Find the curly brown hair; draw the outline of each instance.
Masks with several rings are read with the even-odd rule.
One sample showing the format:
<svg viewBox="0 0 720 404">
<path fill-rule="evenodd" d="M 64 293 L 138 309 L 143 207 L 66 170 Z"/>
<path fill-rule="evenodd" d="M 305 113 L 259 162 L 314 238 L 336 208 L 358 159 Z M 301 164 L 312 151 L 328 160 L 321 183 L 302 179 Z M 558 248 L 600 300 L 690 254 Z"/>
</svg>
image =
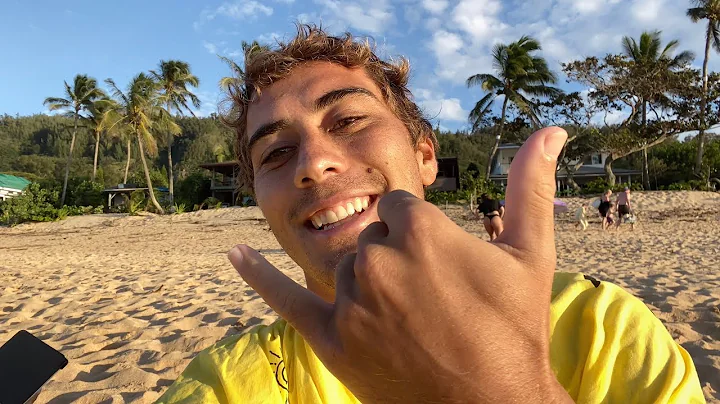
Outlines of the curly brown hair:
<svg viewBox="0 0 720 404">
<path fill-rule="evenodd" d="M 321 27 L 310 24 L 298 24 L 296 37 L 288 42 L 279 42 L 275 48 L 253 45 L 245 49 L 245 68 L 227 89 L 230 105 L 229 109 L 223 115 L 223 121 L 235 130 L 237 138 L 236 150 L 240 166 L 240 187 L 253 192 L 254 175 L 246 133 L 248 108 L 252 98 L 261 95 L 262 89 L 290 75 L 292 69 L 302 63 L 320 61 L 335 63 L 348 68 L 363 67 L 369 76 L 378 86 L 389 108 L 405 125 L 409 132 L 415 146 L 429 137 L 437 149 L 438 143 L 431 124 L 424 116 L 421 110 L 412 100 L 412 95 L 407 87 L 410 67 L 407 59 L 401 58 L 395 62 L 387 62 L 380 59 L 374 52 L 374 47 L 369 40 L 357 41 L 350 32 L 338 37 L 329 35 Z"/>
</svg>

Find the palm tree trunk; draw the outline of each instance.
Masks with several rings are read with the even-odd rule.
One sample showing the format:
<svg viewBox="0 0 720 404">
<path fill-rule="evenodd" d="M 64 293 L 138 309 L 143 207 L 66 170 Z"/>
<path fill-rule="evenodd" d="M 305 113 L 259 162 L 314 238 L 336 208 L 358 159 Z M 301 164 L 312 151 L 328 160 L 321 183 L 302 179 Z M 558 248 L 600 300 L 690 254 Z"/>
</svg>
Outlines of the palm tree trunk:
<svg viewBox="0 0 720 404">
<path fill-rule="evenodd" d="M 127 183 L 127 180 L 130 166 L 131 158 L 131 140 L 132 139 L 128 138 L 127 145 L 127 160 L 125 170 L 123 184 Z"/>
<path fill-rule="evenodd" d="M 648 164 L 647 151 L 647 129 L 647 102 L 643 98 L 642 103 L 642 133 L 645 144 L 643 148 L 642 173 L 643 185 L 645 190 L 650 190 L 650 184 Z"/>
<path fill-rule="evenodd" d="M 168 133 L 169 138 L 167 142 L 168 150 L 168 185 L 170 202 L 172 203 L 174 199 L 174 177 L 173 170 L 172 151 L 172 147 L 174 139 L 173 133 Z M 171 110 L 171 106 L 168 102 L 167 109 L 169 114 L 172 118 Z"/>
<path fill-rule="evenodd" d="M 714 20 L 710 20 L 708 23 L 708 29 L 706 34 L 705 55 L 703 65 L 703 90 L 701 102 L 700 127 L 697 137 L 698 144 L 694 171 L 697 176 L 701 175 L 703 155 L 704 151 L 705 133 L 705 129 L 706 121 L 705 116 L 707 103 L 708 81 L 708 73 L 707 73 L 710 54 L 711 40 L 711 28 L 714 24 Z"/>
<path fill-rule="evenodd" d="M 644 189 L 646 190 L 650 190 L 649 166 L 648 161 L 648 148 L 646 144 L 644 148 L 643 146 L 643 165 Z"/>
<path fill-rule="evenodd" d="M 100 132 L 96 131 L 96 139 L 94 156 L 94 160 L 92 177 L 92 181 L 95 182 L 96 178 L 97 169 L 98 163 L 98 155 L 100 139 Z"/>
<path fill-rule="evenodd" d="M 485 179 L 487 182 L 490 178 L 492 167 L 493 159 L 497 151 L 503 134 L 506 114 L 508 99 L 507 94 L 504 100 L 501 114 L 501 118 L 499 132 L 497 136 L 493 147 L 489 156 L 485 175 Z"/>
<path fill-rule="evenodd" d="M 165 214 L 163 209 L 155 197 L 153 188 L 149 172 L 144 153 L 141 136 L 139 134 L 137 137 L 139 148 L 139 152 L 143 166 L 147 185 L 150 198 L 158 213 Z"/>
<path fill-rule="evenodd" d="M 72 134 L 70 148 L 67 159 L 65 173 L 64 177 L 63 188 L 60 203 L 60 207 L 64 206 L 65 202 L 68 181 L 70 166 L 76 138 L 77 127 L 78 117 L 78 112 L 76 109 L 74 119 L 74 126 Z"/>
</svg>

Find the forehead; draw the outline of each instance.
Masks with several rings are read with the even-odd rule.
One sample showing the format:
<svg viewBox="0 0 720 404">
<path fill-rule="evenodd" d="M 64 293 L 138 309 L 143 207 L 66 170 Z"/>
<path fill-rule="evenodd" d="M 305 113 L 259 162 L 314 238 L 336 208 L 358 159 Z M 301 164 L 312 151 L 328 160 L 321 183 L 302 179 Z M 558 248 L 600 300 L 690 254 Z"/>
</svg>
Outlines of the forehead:
<svg viewBox="0 0 720 404">
<path fill-rule="evenodd" d="M 252 134 L 256 128 L 266 123 L 281 119 L 288 119 L 301 110 L 308 112 L 312 110 L 316 100 L 331 91 L 348 87 L 360 87 L 369 90 L 379 99 L 383 99 L 380 90 L 373 80 L 368 76 L 364 68 L 349 68 L 328 62 L 306 62 L 293 68 L 288 76 L 263 89 L 260 96 L 255 98 L 249 105 L 247 117 L 247 133 Z"/>
</svg>

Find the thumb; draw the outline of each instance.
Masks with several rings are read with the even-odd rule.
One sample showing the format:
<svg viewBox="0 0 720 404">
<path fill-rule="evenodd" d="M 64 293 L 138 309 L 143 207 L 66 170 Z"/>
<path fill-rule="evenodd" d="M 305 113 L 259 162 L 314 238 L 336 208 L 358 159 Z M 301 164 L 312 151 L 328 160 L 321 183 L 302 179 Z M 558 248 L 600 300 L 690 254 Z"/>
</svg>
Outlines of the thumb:
<svg viewBox="0 0 720 404">
<path fill-rule="evenodd" d="M 322 333 L 326 328 L 332 314 L 332 305 L 324 301 L 318 296 L 295 282 L 281 272 L 271 264 L 258 252 L 246 245 L 236 245 L 228 254 L 228 258 L 243 279 L 259 294 L 272 309 L 288 322 L 316 349 L 321 348 L 318 344 L 322 344 L 325 337 Z"/>
<path fill-rule="evenodd" d="M 522 146 L 513 160 L 508 177 L 506 200 L 505 228 L 499 241 L 526 252 L 548 252 L 547 246 L 554 246 L 554 227 L 553 204 L 556 187 L 555 182 L 556 162 L 567 138 L 567 133 L 559 127 L 548 127 L 534 133 Z"/>
</svg>

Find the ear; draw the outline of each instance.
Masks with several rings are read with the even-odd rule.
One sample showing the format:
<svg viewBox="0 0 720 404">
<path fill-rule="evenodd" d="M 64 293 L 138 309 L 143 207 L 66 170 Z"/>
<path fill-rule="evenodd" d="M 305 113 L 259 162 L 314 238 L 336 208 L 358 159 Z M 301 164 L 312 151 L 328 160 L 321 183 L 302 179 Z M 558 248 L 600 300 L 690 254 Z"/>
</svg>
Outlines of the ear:
<svg viewBox="0 0 720 404">
<path fill-rule="evenodd" d="M 419 171 L 423 186 L 430 186 L 435 180 L 437 175 L 438 169 L 435 150 L 435 147 L 430 137 L 426 137 L 419 142 L 416 148 L 416 156 L 419 168 Z"/>
</svg>

